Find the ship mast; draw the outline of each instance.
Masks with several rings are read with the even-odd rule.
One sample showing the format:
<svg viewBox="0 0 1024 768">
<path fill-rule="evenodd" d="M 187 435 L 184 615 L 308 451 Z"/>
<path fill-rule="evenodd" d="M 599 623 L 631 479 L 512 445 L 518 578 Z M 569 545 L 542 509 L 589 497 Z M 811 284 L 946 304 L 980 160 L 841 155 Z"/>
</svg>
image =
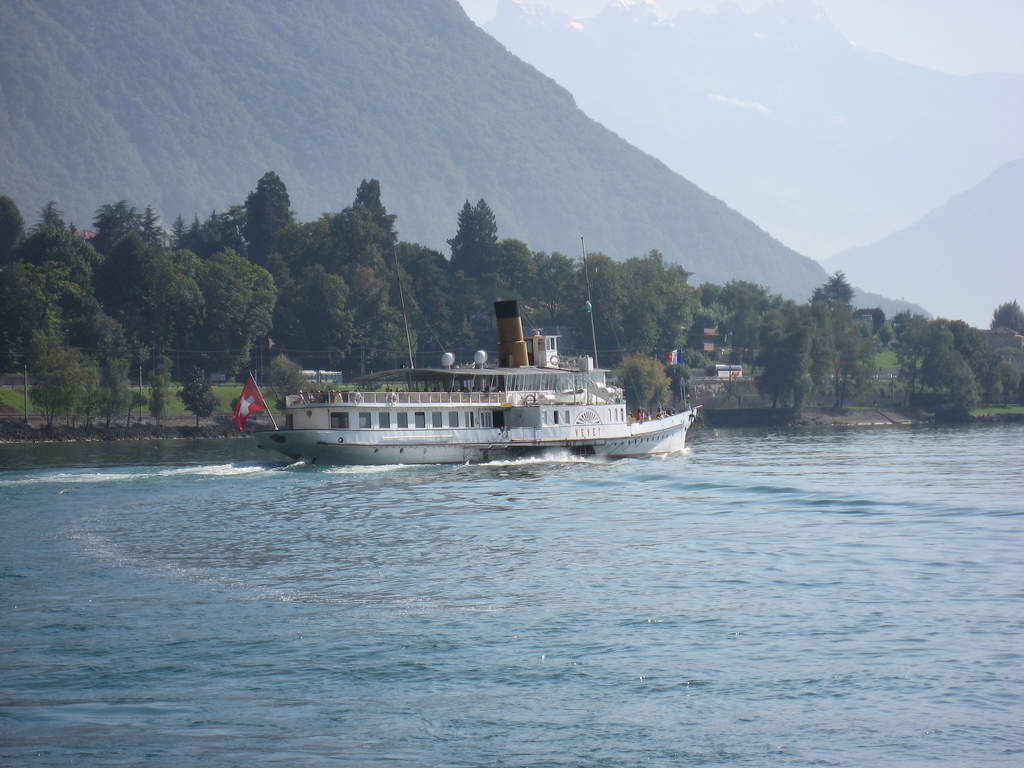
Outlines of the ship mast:
<svg viewBox="0 0 1024 768">
<path fill-rule="evenodd" d="M 396 274 L 400 295 L 404 325 L 407 342 L 410 370 L 415 367 L 412 348 L 407 314 L 406 309 L 398 259 L 397 245 L 393 250 Z"/>
<path fill-rule="evenodd" d="M 587 292 L 587 301 L 583 308 L 589 313 L 592 340 L 594 367 L 599 368 L 596 341 L 596 336 L 590 283 L 586 249 L 583 236 L 581 234 L 581 245 L 583 262 Z"/>
</svg>

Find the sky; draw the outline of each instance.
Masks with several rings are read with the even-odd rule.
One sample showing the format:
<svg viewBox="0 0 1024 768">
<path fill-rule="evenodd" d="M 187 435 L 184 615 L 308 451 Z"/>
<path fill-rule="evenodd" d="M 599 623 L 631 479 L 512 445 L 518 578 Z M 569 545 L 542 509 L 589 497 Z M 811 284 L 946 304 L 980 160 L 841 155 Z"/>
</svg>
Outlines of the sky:
<svg viewBox="0 0 1024 768">
<path fill-rule="evenodd" d="M 981 72 L 1024 72 L 1024 0 L 805 0 L 821 6 L 832 23 L 853 43 L 861 47 L 883 53 L 900 60 L 952 74 L 963 75 Z M 612 0 L 528 0 L 532 2 L 578 16 L 593 16 Z M 715 10 L 722 0 L 657 0 L 657 5 L 670 16 L 687 9 Z M 493 18 L 498 0 L 459 0 L 471 19 L 481 26 Z M 764 4 L 765 0 L 731 0 L 735 4 L 750 12 Z"/>
</svg>

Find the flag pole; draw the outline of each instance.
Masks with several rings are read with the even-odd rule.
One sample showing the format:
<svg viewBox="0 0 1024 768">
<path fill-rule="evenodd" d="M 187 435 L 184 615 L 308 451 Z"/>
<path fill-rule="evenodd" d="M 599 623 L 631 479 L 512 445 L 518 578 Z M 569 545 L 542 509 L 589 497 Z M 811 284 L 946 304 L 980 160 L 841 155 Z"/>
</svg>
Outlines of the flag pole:
<svg viewBox="0 0 1024 768">
<path fill-rule="evenodd" d="M 272 413 L 260 389 L 253 376 L 251 370 L 249 376 L 253 379 L 254 385 L 261 399 L 266 406 L 266 410 L 271 419 L 272 423 L 276 432 L 279 429 L 274 418 Z"/>
</svg>

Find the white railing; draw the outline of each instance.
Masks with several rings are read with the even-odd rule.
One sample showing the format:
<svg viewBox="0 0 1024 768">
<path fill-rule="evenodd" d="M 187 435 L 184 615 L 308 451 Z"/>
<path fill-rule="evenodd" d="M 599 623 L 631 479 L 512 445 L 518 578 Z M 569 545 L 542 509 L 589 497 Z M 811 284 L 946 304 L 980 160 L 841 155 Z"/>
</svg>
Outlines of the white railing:
<svg viewBox="0 0 1024 768">
<path fill-rule="evenodd" d="M 582 404 L 587 402 L 613 404 L 622 402 L 620 393 L 602 388 L 598 392 L 597 388 L 588 395 L 585 390 L 556 394 L 541 391 L 479 392 L 339 391 L 311 392 L 286 396 L 286 407 L 328 407 L 334 405 L 365 405 L 392 406 L 401 404 L 412 405 L 459 405 L 476 404 L 524 406 Z"/>
<path fill-rule="evenodd" d="M 431 404 L 499 404 L 507 401 L 505 393 L 461 392 L 410 392 L 404 391 L 382 392 L 344 391 L 340 392 L 329 391 L 325 392 L 302 393 L 286 396 L 286 407 L 325 407 L 333 405 L 364 405 Z"/>
</svg>

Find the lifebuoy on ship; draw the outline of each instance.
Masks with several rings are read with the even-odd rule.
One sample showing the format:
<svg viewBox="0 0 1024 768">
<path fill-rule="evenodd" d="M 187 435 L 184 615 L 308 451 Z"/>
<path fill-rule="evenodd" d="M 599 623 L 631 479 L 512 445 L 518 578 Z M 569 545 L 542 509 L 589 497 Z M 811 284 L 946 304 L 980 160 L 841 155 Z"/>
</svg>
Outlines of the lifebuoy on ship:
<svg viewBox="0 0 1024 768">
<path fill-rule="evenodd" d="M 388 392 L 386 399 L 387 404 L 390 406 L 397 404 L 398 400 L 398 395 L 394 392 Z"/>
<path fill-rule="evenodd" d="M 362 403 L 362 396 L 360 392 L 356 391 L 351 393 L 350 397 L 350 401 L 356 404 Z"/>
</svg>

